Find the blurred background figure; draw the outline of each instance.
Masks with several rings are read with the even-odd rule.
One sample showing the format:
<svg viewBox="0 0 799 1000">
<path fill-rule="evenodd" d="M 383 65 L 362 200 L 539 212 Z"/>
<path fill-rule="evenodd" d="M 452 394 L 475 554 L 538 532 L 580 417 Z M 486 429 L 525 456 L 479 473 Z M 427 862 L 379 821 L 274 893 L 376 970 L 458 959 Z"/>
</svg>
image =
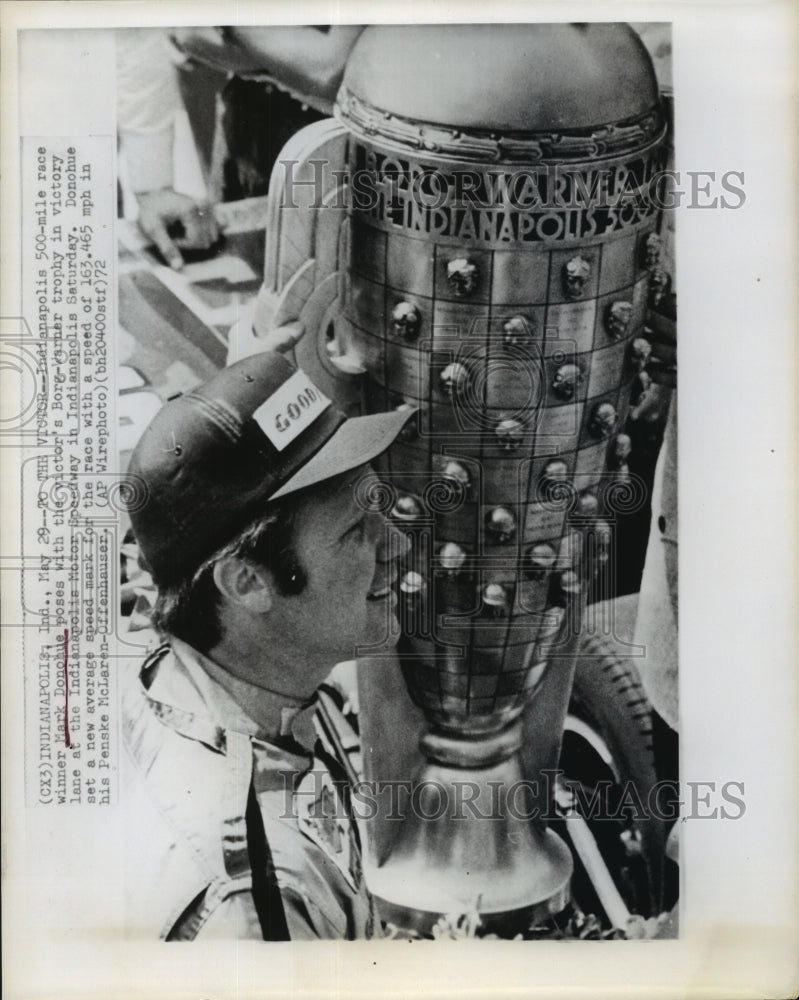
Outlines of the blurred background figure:
<svg viewBox="0 0 799 1000">
<path fill-rule="evenodd" d="M 332 114 L 333 105 L 350 52 L 363 26 L 281 26 L 277 27 L 197 28 L 175 29 L 171 34 L 173 44 L 186 60 L 183 67 L 194 67 L 183 76 L 185 97 L 198 142 L 208 166 L 212 198 L 225 201 L 266 194 L 272 167 L 282 146 L 303 126 Z M 214 122 L 206 121 L 211 102 L 199 96 L 201 89 L 214 91 Z M 208 132 L 214 138 L 209 152 Z M 203 111 L 207 117 L 202 135 Z"/>
<path fill-rule="evenodd" d="M 219 238 L 219 227 L 211 207 L 214 203 L 266 195 L 273 163 L 289 138 L 305 125 L 330 115 L 349 54 L 362 26 L 281 26 L 248 28 L 125 29 L 117 32 L 117 63 L 118 123 L 123 196 L 121 214 L 137 221 L 173 269 L 183 267 L 183 250 L 208 250 Z"/>
<path fill-rule="evenodd" d="M 209 249 L 219 236 L 214 214 L 206 206 L 206 187 L 187 121 L 179 84 L 177 62 L 181 57 L 170 44 L 168 33 L 163 29 L 126 29 L 117 32 L 117 112 L 120 159 L 120 216 L 137 219 L 141 228 L 153 242 L 171 267 L 178 269 L 184 264 L 181 249 Z"/>
</svg>

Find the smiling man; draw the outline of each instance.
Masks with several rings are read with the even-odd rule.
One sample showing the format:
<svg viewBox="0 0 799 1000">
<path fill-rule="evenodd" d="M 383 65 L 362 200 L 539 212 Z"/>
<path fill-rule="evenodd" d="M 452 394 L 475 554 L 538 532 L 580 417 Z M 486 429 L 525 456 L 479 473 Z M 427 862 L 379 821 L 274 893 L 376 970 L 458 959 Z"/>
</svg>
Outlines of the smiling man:
<svg viewBox="0 0 799 1000">
<path fill-rule="evenodd" d="M 123 797 L 129 816 L 126 882 L 131 933 L 177 940 L 224 935 L 262 939 L 370 937 L 374 932 L 372 905 L 362 879 L 357 831 L 337 799 L 342 785 L 339 765 L 314 738 L 314 693 L 336 662 L 353 657 L 358 647 L 385 644 L 397 636 L 392 583 L 407 540 L 361 499 L 370 461 L 388 447 L 410 414 L 403 412 L 348 419 L 280 355 L 266 352 L 225 369 L 201 387 L 164 405 L 143 436 L 130 461 L 131 519 L 140 550 L 159 590 L 152 622 L 164 641 L 145 661 L 130 668 L 123 684 L 123 728 L 126 751 Z"/>
</svg>

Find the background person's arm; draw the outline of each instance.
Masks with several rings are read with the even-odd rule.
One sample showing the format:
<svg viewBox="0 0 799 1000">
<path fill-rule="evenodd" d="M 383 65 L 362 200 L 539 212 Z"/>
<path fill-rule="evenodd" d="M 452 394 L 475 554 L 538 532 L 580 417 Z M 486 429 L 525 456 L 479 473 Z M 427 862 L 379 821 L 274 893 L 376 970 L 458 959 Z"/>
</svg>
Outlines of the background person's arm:
<svg viewBox="0 0 799 1000">
<path fill-rule="evenodd" d="M 234 73 L 266 73 L 278 83 L 299 94 L 324 110 L 329 110 L 335 97 L 350 51 L 364 27 L 359 25 L 332 26 L 326 30 L 311 26 L 235 27 L 177 29 L 171 34 L 176 45 L 187 56 Z"/>
<path fill-rule="evenodd" d="M 138 223 L 143 232 L 151 239 L 171 267 L 178 269 L 184 265 L 180 249 L 207 249 L 218 239 L 218 227 L 212 211 L 188 196 L 174 190 L 174 118 L 183 108 L 177 81 L 176 68 L 170 56 L 168 37 L 163 29 L 126 29 L 117 32 L 117 113 L 119 150 L 125 164 L 128 183 L 138 203 Z"/>
</svg>

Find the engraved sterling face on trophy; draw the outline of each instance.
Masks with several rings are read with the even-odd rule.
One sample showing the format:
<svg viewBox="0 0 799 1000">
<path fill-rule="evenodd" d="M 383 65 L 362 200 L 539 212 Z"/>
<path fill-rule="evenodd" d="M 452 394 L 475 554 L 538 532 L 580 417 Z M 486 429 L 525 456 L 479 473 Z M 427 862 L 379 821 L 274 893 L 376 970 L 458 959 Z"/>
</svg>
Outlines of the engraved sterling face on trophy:
<svg viewBox="0 0 799 1000">
<path fill-rule="evenodd" d="M 514 418 L 507 418 L 502 420 L 495 426 L 494 431 L 495 438 L 500 447 L 504 451 L 512 451 L 518 448 L 523 440 L 524 432 L 524 425 L 518 420 Z"/>
<path fill-rule="evenodd" d="M 610 303 L 605 314 L 605 328 L 608 336 L 615 340 L 619 340 L 625 336 L 632 318 L 633 307 L 630 302 L 618 300 Z"/>
<path fill-rule="evenodd" d="M 424 580 L 421 574 L 415 571 L 407 571 L 400 582 L 400 591 L 404 594 L 411 596 L 421 594 L 424 589 Z"/>
<path fill-rule="evenodd" d="M 442 370 L 439 379 L 439 383 L 444 394 L 451 399 L 455 399 L 462 398 L 466 391 L 469 376 L 469 372 L 466 366 L 460 363 L 456 362 L 448 365 Z"/>
<path fill-rule="evenodd" d="M 462 490 L 464 495 L 468 493 L 471 483 L 469 473 L 463 465 L 458 462 L 453 460 L 448 462 L 443 470 L 444 477 L 454 482 L 460 490 Z"/>
<path fill-rule="evenodd" d="M 552 459 L 545 467 L 541 475 L 541 482 L 543 486 L 567 482 L 569 477 L 568 467 L 565 461 L 561 459 Z"/>
<path fill-rule="evenodd" d="M 588 541 L 590 546 L 594 572 L 598 573 L 608 561 L 611 553 L 612 537 L 612 530 L 608 522 L 599 518 L 593 525 Z"/>
<path fill-rule="evenodd" d="M 530 323 L 523 315 L 516 315 L 506 320 L 503 325 L 502 330 L 503 342 L 506 347 L 522 347 L 528 344 L 532 337 L 532 328 Z"/>
<path fill-rule="evenodd" d="M 631 389 L 630 402 L 633 407 L 639 407 L 647 400 L 653 381 L 650 375 L 645 371 L 641 371 L 636 375 Z"/>
<path fill-rule="evenodd" d="M 478 282 L 478 270 L 476 265 L 466 257 L 460 257 L 449 262 L 447 266 L 447 280 L 452 293 L 458 298 L 466 297 L 476 290 Z"/>
<path fill-rule="evenodd" d="M 407 341 L 413 341 L 418 338 L 421 325 L 421 314 L 415 305 L 406 301 L 402 301 L 395 306 L 392 312 L 392 318 L 395 332 L 398 336 Z"/>
<path fill-rule="evenodd" d="M 662 252 L 662 241 L 659 235 L 655 233 L 650 233 L 644 242 L 642 248 L 642 262 L 645 269 L 652 270 L 659 265 Z"/>
<path fill-rule="evenodd" d="M 579 593 L 581 588 L 580 580 L 578 574 L 572 570 L 565 570 L 560 574 L 559 583 L 561 591 L 565 598 L 573 597 Z"/>
<path fill-rule="evenodd" d="M 402 522 L 413 522 L 418 520 L 422 517 L 424 512 L 421 502 L 415 497 L 409 494 L 399 496 L 394 506 L 391 511 L 391 516 L 395 519 Z"/>
<path fill-rule="evenodd" d="M 616 426 L 617 420 L 617 415 L 615 407 L 610 402 L 604 402 L 597 406 L 592 415 L 589 424 L 589 432 L 591 436 L 600 440 L 608 437 L 612 433 Z"/>
<path fill-rule="evenodd" d="M 617 435 L 613 443 L 609 463 L 612 469 L 620 470 L 626 467 L 627 460 L 632 450 L 631 438 L 626 434 L 622 433 Z"/>
<path fill-rule="evenodd" d="M 646 338 L 638 337 L 633 340 L 630 346 L 628 358 L 629 366 L 635 371 L 640 373 L 644 371 L 651 358 L 652 352 L 652 347 L 650 343 Z"/>
<path fill-rule="evenodd" d="M 491 544 L 504 545 L 511 543 L 514 539 L 516 534 L 516 518 L 512 511 L 504 507 L 495 507 L 487 513 L 485 519 L 485 526 L 486 538 Z"/>
<path fill-rule="evenodd" d="M 649 282 L 648 299 L 650 307 L 656 307 L 668 292 L 671 284 L 671 279 L 668 273 L 660 266 L 656 266 L 651 273 Z"/>
<path fill-rule="evenodd" d="M 498 583 L 493 582 L 486 585 L 482 593 L 483 609 L 488 618 L 503 618 L 507 615 L 508 607 L 508 594 L 504 586 Z"/>
<path fill-rule="evenodd" d="M 554 376 L 552 383 L 552 387 L 553 391 L 558 398 L 564 401 L 568 401 L 572 400 L 579 386 L 583 382 L 584 377 L 578 365 L 570 363 L 559 366 Z"/>
<path fill-rule="evenodd" d="M 448 576 L 453 577 L 457 576 L 462 571 L 466 558 L 466 553 L 464 549 L 456 543 L 452 542 L 446 542 L 439 553 L 439 561 L 440 565 L 446 572 Z"/>
<path fill-rule="evenodd" d="M 539 543 L 532 546 L 527 550 L 523 565 L 523 572 L 528 579 L 535 580 L 542 580 L 555 564 L 556 560 L 556 551 L 547 543 Z"/>
<path fill-rule="evenodd" d="M 579 300 L 584 296 L 586 284 L 591 272 L 591 263 L 583 257 L 578 255 L 566 262 L 563 268 L 562 279 L 563 290 L 566 297 L 571 300 Z"/>
<path fill-rule="evenodd" d="M 599 502 L 597 497 L 592 493 L 585 492 L 579 495 L 575 512 L 577 516 L 583 519 L 593 519 L 599 516 Z"/>
</svg>

